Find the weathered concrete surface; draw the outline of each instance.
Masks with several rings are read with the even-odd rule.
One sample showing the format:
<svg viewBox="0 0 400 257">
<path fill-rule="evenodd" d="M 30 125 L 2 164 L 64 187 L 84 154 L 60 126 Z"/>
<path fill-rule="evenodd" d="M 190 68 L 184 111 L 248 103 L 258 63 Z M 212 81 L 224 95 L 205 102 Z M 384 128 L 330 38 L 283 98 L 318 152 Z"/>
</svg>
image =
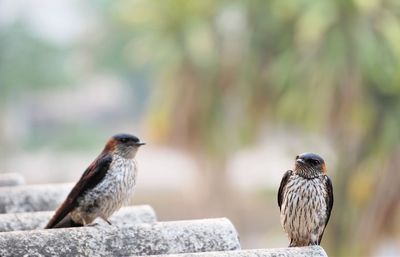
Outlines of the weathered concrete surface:
<svg viewBox="0 0 400 257">
<path fill-rule="evenodd" d="M 154 255 L 159 254 L 167 254 L 212 251 L 221 251 L 236 250 L 240 249 L 237 232 L 230 221 L 224 218 L 219 219 L 197 220 L 188 221 L 166 222 L 119 227 L 115 226 L 101 226 L 78 228 L 24 231 L 8 232 L 0 233 L 0 256 L 4 257 L 12 256 L 114 256 Z"/>
<path fill-rule="evenodd" d="M 29 212 L 27 213 L 22 213 L 0 214 L 0 232 L 19 231 L 26 230 L 43 229 L 52 216 L 54 212 Z M 114 225 L 118 226 L 131 225 L 137 223 L 152 223 L 156 222 L 156 215 L 152 207 L 148 205 L 142 205 L 138 206 L 134 206 L 126 207 L 121 208 L 118 212 L 114 213 L 109 220 Z M 98 219 L 94 222 L 99 224 L 109 226 L 107 223 L 100 219 Z"/>
<path fill-rule="evenodd" d="M 250 250 L 227 251 L 221 252 L 216 252 L 194 253 L 177 254 L 167 255 L 155 255 L 151 257 L 155 257 L 208 257 L 268 257 L 327 257 L 327 255 L 322 247 L 318 246 L 312 246 L 308 247 L 303 247 L 281 248 L 260 249 Z"/>
<path fill-rule="evenodd" d="M 0 187 L 9 186 L 25 185 L 25 180 L 23 176 L 17 173 L 0 173 Z"/>
<path fill-rule="evenodd" d="M 53 211 L 65 198 L 72 188 L 73 184 L 45 184 L 41 185 L 12 186 L 8 187 L 0 187 L 0 213 L 17 213 L 22 212 L 45 211 Z"/>
</svg>

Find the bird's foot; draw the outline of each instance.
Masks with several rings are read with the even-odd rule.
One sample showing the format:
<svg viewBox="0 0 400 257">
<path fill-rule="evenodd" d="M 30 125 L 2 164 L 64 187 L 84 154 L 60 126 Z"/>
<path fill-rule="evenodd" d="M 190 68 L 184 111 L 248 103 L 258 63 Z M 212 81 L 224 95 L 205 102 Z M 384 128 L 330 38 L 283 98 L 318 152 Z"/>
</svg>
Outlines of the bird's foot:
<svg viewBox="0 0 400 257">
<path fill-rule="evenodd" d="M 112 225 L 112 224 L 109 220 L 105 218 L 100 218 L 106 222 L 110 225 Z"/>
</svg>

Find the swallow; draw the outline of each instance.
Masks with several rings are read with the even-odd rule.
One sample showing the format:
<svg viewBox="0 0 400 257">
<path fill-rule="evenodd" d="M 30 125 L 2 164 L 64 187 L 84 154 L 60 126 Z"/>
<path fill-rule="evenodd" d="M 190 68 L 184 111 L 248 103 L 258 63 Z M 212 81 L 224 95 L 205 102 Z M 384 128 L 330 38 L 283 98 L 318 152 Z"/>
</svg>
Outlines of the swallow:
<svg viewBox="0 0 400 257">
<path fill-rule="evenodd" d="M 303 153 L 295 157 L 295 168 L 286 172 L 281 181 L 277 198 L 280 211 L 280 219 L 282 227 L 289 237 L 290 242 L 289 247 L 316 245 L 320 244 L 326 227 L 329 221 L 334 202 L 332 182 L 328 176 L 325 161 L 319 155 L 311 153 Z"/>
<path fill-rule="evenodd" d="M 106 144 L 103 150 L 84 172 L 64 201 L 57 209 L 55 213 L 44 229 L 68 227 L 76 227 L 90 225 L 96 218 L 100 218 L 111 225 L 108 218 L 131 198 L 135 188 L 138 169 L 135 161 L 135 157 L 139 147 L 145 144 L 138 137 L 128 134 L 117 134 L 110 138 Z"/>
</svg>

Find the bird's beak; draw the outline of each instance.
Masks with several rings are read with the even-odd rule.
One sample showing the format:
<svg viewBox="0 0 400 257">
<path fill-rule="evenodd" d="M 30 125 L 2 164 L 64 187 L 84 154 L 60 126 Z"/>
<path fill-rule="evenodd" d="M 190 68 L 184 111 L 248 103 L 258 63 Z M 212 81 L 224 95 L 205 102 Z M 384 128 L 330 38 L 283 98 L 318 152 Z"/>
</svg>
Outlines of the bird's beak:
<svg viewBox="0 0 400 257">
<path fill-rule="evenodd" d="M 297 159 L 296 160 L 296 164 L 300 164 L 301 165 L 305 164 L 305 161 L 303 159 L 299 158 Z"/>
<path fill-rule="evenodd" d="M 147 143 L 140 141 L 142 142 L 139 142 L 135 143 L 135 145 L 140 146 L 144 145 Z"/>
</svg>

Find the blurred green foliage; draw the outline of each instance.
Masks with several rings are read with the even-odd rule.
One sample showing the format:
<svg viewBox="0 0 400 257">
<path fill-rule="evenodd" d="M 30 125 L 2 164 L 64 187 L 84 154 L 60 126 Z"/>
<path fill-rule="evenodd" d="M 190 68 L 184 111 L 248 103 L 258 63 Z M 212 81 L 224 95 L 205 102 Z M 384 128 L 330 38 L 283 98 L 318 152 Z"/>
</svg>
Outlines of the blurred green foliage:
<svg viewBox="0 0 400 257">
<path fill-rule="evenodd" d="M 68 49 L 63 48 L 39 38 L 31 31 L 27 27 L 23 21 L 19 21 L 6 27 L 0 28 L 0 98 L 4 98 L 19 91 L 64 85 L 71 81 L 70 75 L 67 69 L 67 65 Z"/>
<path fill-rule="evenodd" d="M 364 254 L 368 251 L 370 243 L 391 224 L 391 220 L 376 220 L 380 213 L 395 213 L 399 202 L 398 195 L 388 199 L 375 198 L 373 192 L 389 185 L 377 183 L 378 177 L 387 177 L 394 165 L 384 165 L 398 158 L 400 138 L 400 44 L 400 5 L 398 1 L 361 0 L 315 1 L 182 1 L 178 0 L 156 1 L 129 1 L 109 2 L 105 6 L 104 25 L 109 27 L 105 34 L 110 38 L 117 38 L 116 44 L 121 47 L 119 60 L 133 70 L 139 67 L 149 67 L 150 76 L 154 78 L 153 103 L 150 107 L 148 122 L 155 138 L 187 147 L 199 153 L 202 159 L 206 153 L 209 162 L 216 159 L 224 161 L 228 155 L 238 147 L 255 139 L 265 124 L 292 126 L 310 133 L 318 133 L 330 138 L 339 154 L 339 164 L 334 174 L 336 203 L 331 228 L 328 232 L 329 250 L 333 255 Z M 386 201 L 392 203 L 376 209 L 375 202 Z M 220 176 L 216 185 L 224 183 L 225 178 Z M 368 228 L 368 221 L 378 225 Z M 216 164 L 217 169 L 224 165 Z"/>
</svg>

